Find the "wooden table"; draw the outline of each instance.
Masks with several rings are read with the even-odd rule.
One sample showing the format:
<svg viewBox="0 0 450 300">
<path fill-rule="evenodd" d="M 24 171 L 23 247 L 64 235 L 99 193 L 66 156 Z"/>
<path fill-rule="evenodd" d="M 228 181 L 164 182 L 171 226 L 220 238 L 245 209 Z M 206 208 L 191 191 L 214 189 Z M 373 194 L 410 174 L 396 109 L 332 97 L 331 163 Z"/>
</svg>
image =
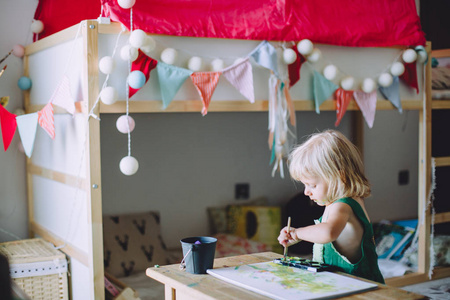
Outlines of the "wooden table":
<svg viewBox="0 0 450 300">
<path fill-rule="evenodd" d="M 203 275 L 195 275 L 179 269 L 179 264 L 147 268 L 146 275 L 164 284 L 165 286 L 165 300 L 198 299 L 271 299 L 253 292 L 228 283 L 207 274 Z M 407 299 L 428 299 L 424 296 L 396 288 L 379 284 L 377 289 L 339 298 L 342 299 Z M 214 268 L 230 267 L 240 265 L 271 261 L 282 256 L 272 252 L 261 253 L 214 259 Z"/>
</svg>

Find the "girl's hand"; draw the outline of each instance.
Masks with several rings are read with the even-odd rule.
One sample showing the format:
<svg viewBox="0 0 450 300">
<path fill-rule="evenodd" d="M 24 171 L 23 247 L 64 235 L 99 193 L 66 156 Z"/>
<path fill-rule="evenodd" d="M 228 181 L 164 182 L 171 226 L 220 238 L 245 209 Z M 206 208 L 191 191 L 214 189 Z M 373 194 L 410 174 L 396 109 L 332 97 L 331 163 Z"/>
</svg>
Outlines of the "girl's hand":
<svg viewBox="0 0 450 300">
<path fill-rule="evenodd" d="M 297 243 L 301 241 L 300 240 L 297 236 L 296 232 L 296 228 L 291 227 L 288 233 L 288 228 L 286 225 L 280 232 L 280 234 L 278 238 L 279 243 L 284 247 L 292 245 Z"/>
</svg>

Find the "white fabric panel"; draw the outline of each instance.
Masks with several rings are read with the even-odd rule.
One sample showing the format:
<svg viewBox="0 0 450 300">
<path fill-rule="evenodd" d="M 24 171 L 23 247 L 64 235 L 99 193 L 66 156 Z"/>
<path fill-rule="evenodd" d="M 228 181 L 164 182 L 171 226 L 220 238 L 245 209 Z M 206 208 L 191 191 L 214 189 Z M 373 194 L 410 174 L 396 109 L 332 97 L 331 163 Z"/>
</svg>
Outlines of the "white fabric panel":
<svg viewBox="0 0 450 300">
<path fill-rule="evenodd" d="M 55 124 L 55 138 L 53 141 L 46 132 L 38 125 L 32 160 L 33 164 L 49 169 L 85 179 L 86 169 L 86 155 L 85 151 L 86 129 L 86 117 L 81 114 L 75 114 L 73 118 L 70 114 L 54 114 Z"/>
<path fill-rule="evenodd" d="M 86 192 L 55 181 L 50 180 L 37 176 L 33 176 L 33 180 L 34 217 L 35 221 L 61 238 L 76 246 L 78 248 L 87 253 L 90 253 L 88 240 L 91 236 L 89 224 L 88 222 Z"/>
<path fill-rule="evenodd" d="M 29 76 L 32 81 L 32 87 L 30 93 L 31 104 L 47 104 L 60 81 L 65 71 L 70 81 L 71 94 L 75 101 L 82 101 L 83 97 L 81 92 L 82 88 L 82 72 L 84 64 L 83 58 L 82 41 L 79 37 L 76 41 L 72 40 L 36 53 L 29 56 Z M 72 53 L 72 48 L 74 49 Z"/>
<path fill-rule="evenodd" d="M 93 280 L 92 275 L 89 269 L 85 266 L 76 260 L 71 258 L 70 269 L 71 267 L 71 275 L 68 280 L 71 280 L 72 294 L 70 299 L 75 300 L 83 300 L 94 299 L 94 295 Z"/>
</svg>

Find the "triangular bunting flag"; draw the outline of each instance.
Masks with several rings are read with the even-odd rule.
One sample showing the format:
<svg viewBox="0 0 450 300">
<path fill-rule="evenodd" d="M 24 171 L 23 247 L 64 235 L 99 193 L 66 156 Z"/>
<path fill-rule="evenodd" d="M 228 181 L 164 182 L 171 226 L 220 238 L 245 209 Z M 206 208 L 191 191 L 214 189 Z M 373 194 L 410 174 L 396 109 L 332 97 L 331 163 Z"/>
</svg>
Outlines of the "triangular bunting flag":
<svg viewBox="0 0 450 300">
<path fill-rule="evenodd" d="M 51 97 L 50 102 L 65 109 L 71 114 L 73 115 L 75 111 L 75 106 L 74 101 L 71 94 L 70 87 L 70 83 L 69 78 L 65 75 L 63 75 L 63 77 Z"/>
<path fill-rule="evenodd" d="M 405 69 L 405 71 L 400 77 L 403 81 L 411 87 L 415 89 L 416 89 L 417 94 L 419 93 L 419 89 L 418 85 L 417 74 L 416 62 L 412 62 L 414 63 L 404 63 Z"/>
<path fill-rule="evenodd" d="M 315 103 L 316 113 L 320 114 L 320 112 L 319 108 L 321 104 L 333 94 L 338 87 L 337 85 L 330 81 L 316 71 L 314 71 L 313 86 L 313 90 Z"/>
<path fill-rule="evenodd" d="M 353 95 L 354 98 L 364 117 L 369 128 L 372 128 L 373 126 L 375 116 L 377 99 L 377 93 L 378 92 L 374 91 L 370 93 L 366 93 L 362 91 L 355 91 Z"/>
<path fill-rule="evenodd" d="M 157 66 L 158 62 L 158 61 L 148 56 L 143 52 L 139 49 L 139 53 L 138 58 L 134 61 L 132 62 L 131 71 L 139 70 L 143 72 L 146 78 L 146 83 L 147 83 L 150 77 L 150 72 Z M 131 87 L 129 87 L 129 98 L 130 98 L 140 89 L 135 89 Z"/>
<path fill-rule="evenodd" d="M 250 56 L 252 56 L 256 63 L 268 69 L 272 70 L 277 77 L 278 77 L 277 55 L 275 47 L 272 46 L 269 42 L 265 41 L 262 41 L 250 54 Z"/>
<path fill-rule="evenodd" d="M 291 87 L 297 83 L 300 79 L 300 70 L 302 65 L 306 60 L 303 55 L 299 53 L 296 45 L 295 45 L 290 49 L 294 50 L 297 55 L 297 59 L 293 63 L 288 65 L 289 81 L 289 87 Z"/>
<path fill-rule="evenodd" d="M 11 113 L 5 109 L 1 104 L 0 107 L 0 121 L 2 133 L 4 148 L 6 152 L 14 136 L 15 131 L 17 126 L 16 119 L 16 115 Z"/>
<path fill-rule="evenodd" d="M 202 99 L 203 104 L 202 115 L 206 115 L 212 95 L 218 83 L 221 73 L 222 72 L 193 72 L 190 76 Z"/>
<path fill-rule="evenodd" d="M 36 133 L 38 121 L 38 112 L 35 113 L 27 114 L 16 117 L 17 124 L 19 133 L 25 153 L 29 158 L 31 157 L 33 150 Z"/>
<path fill-rule="evenodd" d="M 246 59 L 238 63 L 227 68 L 222 71 L 225 78 L 245 97 L 253 104 L 255 100 L 253 80 L 252 67 L 248 57 Z"/>
<path fill-rule="evenodd" d="M 189 70 L 170 65 L 163 62 L 158 62 L 157 67 L 156 66 L 159 80 L 160 90 L 162 98 L 163 104 L 163 109 L 166 109 L 174 97 L 185 81 L 193 72 Z"/>
<path fill-rule="evenodd" d="M 390 86 L 386 87 L 379 87 L 379 90 L 383 97 L 388 100 L 397 108 L 400 113 L 402 113 L 402 107 L 400 98 L 399 93 L 399 79 L 396 75 L 395 77 L 394 75 L 393 82 Z"/>
<path fill-rule="evenodd" d="M 336 97 L 336 101 L 337 111 L 336 113 L 337 117 L 335 124 L 335 127 L 337 127 L 345 114 L 345 113 L 353 95 L 353 91 L 347 91 L 341 88 L 338 88 L 335 93 Z"/>
<path fill-rule="evenodd" d="M 50 101 L 42 110 L 38 111 L 38 122 L 41 127 L 47 132 L 52 139 L 56 138 L 55 137 L 55 133 L 54 120 L 52 103 Z"/>
</svg>

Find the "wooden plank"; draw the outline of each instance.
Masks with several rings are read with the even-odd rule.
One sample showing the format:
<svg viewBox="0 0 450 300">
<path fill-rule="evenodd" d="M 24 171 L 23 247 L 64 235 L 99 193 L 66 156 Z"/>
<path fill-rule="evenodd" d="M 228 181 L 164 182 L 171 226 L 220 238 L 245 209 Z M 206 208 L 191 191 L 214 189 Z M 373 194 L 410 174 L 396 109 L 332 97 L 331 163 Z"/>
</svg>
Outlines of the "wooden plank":
<svg viewBox="0 0 450 300">
<path fill-rule="evenodd" d="M 75 259 L 84 265 L 89 267 L 89 262 L 87 253 L 86 253 L 75 246 L 69 243 L 48 230 L 39 224 L 33 221 L 31 224 L 31 230 L 35 233 L 53 244 L 57 247 L 64 245 L 66 245 L 58 250 L 60 250 L 69 256 Z"/>
<path fill-rule="evenodd" d="M 51 35 L 37 41 L 25 47 L 25 56 L 31 55 L 35 53 L 52 47 L 63 43 L 71 39 L 75 38 L 77 32 L 80 25 L 81 24 L 77 24 L 72 26 Z M 85 23 L 84 21 L 81 26 Z"/>
<path fill-rule="evenodd" d="M 450 100 L 433 100 L 432 103 L 432 109 L 450 109 Z"/>
<path fill-rule="evenodd" d="M 435 267 L 433 270 L 432 280 L 437 279 L 443 278 L 450 277 L 450 267 Z"/>
<path fill-rule="evenodd" d="M 385 281 L 386 285 L 394 287 L 400 287 L 408 285 L 420 283 L 429 280 L 427 274 L 423 273 L 415 272 L 417 273 L 412 273 L 397 277 L 394 277 L 385 279 Z"/>
<path fill-rule="evenodd" d="M 82 101 L 80 102 L 76 102 L 74 103 L 75 107 L 75 113 L 87 113 L 87 111 L 86 102 Z M 31 113 L 39 111 L 43 109 L 45 105 L 45 104 L 38 105 L 34 104 L 35 105 L 29 105 L 26 111 L 26 113 Z M 53 105 L 54 114 L 68 114 L 67 110 L 56 105 Z"/>
<path fill-rule="evenodd" d="M 203 105 L 200 100 L 194 100 L 172 101 L 170 105 L 164 110 L 162 107 L 162 102 L 157 100 L 149 101 L 129 101 L 129 113 L 179 112 L 201 112 Z M 227 100 L 225 101 L 212 101 L 209 106 L 208 112 L 237 112 L 268 111 L 268 100 L 256 100 L 254 104 L 245 100 L 239 101 Z M 124 113 L 126 110 L 126 101 L 118 101 L 111 105 L 105 105 L 100 102 L 100 113 Z M 315 111 L 314 102 L 310 100 L 294 100 L 294 106 L 297 111 Z M 422 110 L 422 101 L 414 100 L 402 100 L 402 106 L 404 110 Z M 335 100 L 326 100 L 320 107 L 320 111 L 336 111 Z M 377 110 L 391 110 L 396 109 L 390 102 L 382 100 L 377 101 Z M 347 110 L 359 110 L 355 101 L 351 101 Z"/>
<path fill-rule="evenodd" d="M 435 160 L 435 166 L 437 167 L 450 166 L 450 157 L 438 157 L 434 158 Z"/>
<path fill-rule="evenodd" d="M 418 263 L 418 272 L 426 274 L 428 273 L 430 266 L 430 255 L 429 251 L 430 247 L 430 233 L 431 219 L 428 199 L 431 186 L 431 129 L 431 60 L 429 60 L 426 66 L 425 74 L 426 78 L 424 107 L 421 114 L 419 114 L 419 193 L 418 214 L 419 218 Z M 430 54 L 431 48 L 431 43 L 427 41 L 426 49 L 428 54 Z"/>
<path fill-rule="evenodd" d="M 87 208 L 88 221 L 91 229 L 91 235 L 89 241 L 90 252 L 89 253 L 89 265 L 92 269 L 92 277 L 91 287 L 94 292 L 94 299 L 105 299 L 104 286 L 103 244 L 102 213 L 101 174 L 100 139 L 100 128 L 99 121 L 90 117 L 88 124 L 88 131 L 86 168 L 87 172 L 86 177 L 89 184 L 88 195 L 89 202 Z M 96 102 L 99 91 L 98 48 L 98 24 L 96 21 L 88 20 L 83 27 L 83 50 L 85 66 L 84 67 L 85 72 L 83 86 L 83 99 L 87 99 L 87 103 L 88 111 L 90 111 Z M 94 113 L 99 114 L 98 107 L 96 107 Z"/>
<path fill-rule="evenodd" d="M 122 28 L 122 27 L 121 23 L 117 22 L 112 22 L 109 24 L 98 24 L 98 33 L 101 34 L 118 34 L 121 32 Z M 129 33 L 128 30 L 127 32 Z"/>
<path fill-rule="evenodd" d="M 88 188 L 88 184 L 86 180 L 82 178 L 53 170 L 41 167 L 33 164 L 29 161 L 28 172 L 32 175 L 36 175 L 48 179 L 68 185 L 86 191 Z"/>
<path fill-rule="evenodd" d="M 446 57 L 450 57 L 450 49 L 441 49 L 437 50 L 433 50 L 431 53 L 431 57 L 440 58 Z"/>
<path fill-rule="evenodd" d="M 441 213 L 436 213 L 434 217 L 434 223 L 437 224 L 450 222 L 450 212 L 443 212 Z"/>
</svg>

